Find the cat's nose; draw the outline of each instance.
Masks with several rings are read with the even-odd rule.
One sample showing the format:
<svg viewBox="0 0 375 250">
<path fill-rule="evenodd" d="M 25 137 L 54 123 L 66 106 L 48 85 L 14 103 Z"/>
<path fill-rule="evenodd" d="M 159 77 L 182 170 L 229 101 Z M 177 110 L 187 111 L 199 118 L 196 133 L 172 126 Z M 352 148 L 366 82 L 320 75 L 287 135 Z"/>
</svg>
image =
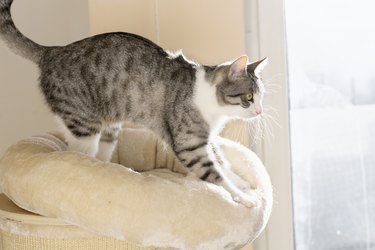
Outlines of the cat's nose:
<svg viewBox="0 0 375 250">
<path fill-rule="evenodd" d="M 256 111 L 256 115 L 258 116 L 258 115 L 262 114 L 262 111 Z"/>
</svg>

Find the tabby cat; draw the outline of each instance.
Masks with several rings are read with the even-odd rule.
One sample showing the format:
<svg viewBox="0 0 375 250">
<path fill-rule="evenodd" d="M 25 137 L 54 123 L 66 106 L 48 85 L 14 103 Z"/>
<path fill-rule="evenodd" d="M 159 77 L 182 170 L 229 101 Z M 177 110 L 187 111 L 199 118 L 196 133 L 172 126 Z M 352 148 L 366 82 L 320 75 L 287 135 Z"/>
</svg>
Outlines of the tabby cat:
<svg viewBox="0 0 375 250">
<path fill-rule="evenodd" d="M 220 157 L 214 147 L 209 141 L 210 134 L 223 116 L 236 117 L 247 119 L 260 115 L 262 111 L 263 85 L 259 75 L 267 60 L 263 60 L 249 64 L 247 56 L 242 56 L 232 62 L 214 66 L 206 66 L 189 61 L 181 54 L 173 54 L 164 50 L 152 42 L 140 36 L 127 33 L 110 33 L 93 36 L 65 46 L 42 46 L 25 37 L 15 26 L 11 16 L 10 9 L 13 0 L 0 0 L 0 36 L 13 51 L 37 64 L 40 70 L 40 87 L 47 104 L 61 123 L 70 149 L 88 154 L 104 161 L 108 161 L 116 144 L 122 122 L 129 121 L 143 125 L 155 132 L 171 147 L 183 165 L 203 180 L 219 184 L 224 181 L 220 169 L 220 160 L 212 159 Z M 240 197 L 240 201 L 246 203 L 246 198 Z"/>
</svg>

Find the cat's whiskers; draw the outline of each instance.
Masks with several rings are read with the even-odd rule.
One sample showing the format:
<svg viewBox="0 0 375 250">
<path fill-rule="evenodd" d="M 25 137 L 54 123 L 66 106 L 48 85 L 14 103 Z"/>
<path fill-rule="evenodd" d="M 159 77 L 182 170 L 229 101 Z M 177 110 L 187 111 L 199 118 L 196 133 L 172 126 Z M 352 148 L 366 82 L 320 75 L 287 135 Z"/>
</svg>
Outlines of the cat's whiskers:
<svg viewBox="0 0 375 250">
<path fill-rule="evenodd" d="M 274 135 L 273 130 L 271 126 L 269 121 L 273 121 L 273 120 L 269 118 L 272 116 L 264 115 L 263 124 L 263 125 L 265 129 L 266 134 L 264 135 L 269 136 L 264 139 L 269 139 L 269 142 L 271 142 L 271 139 L 274 139 Z"/>
<path fill-rule="evenodd" d="M 262 81 L 264 85 L 265 89 L 265 93 L 268 94 L 276 94 L 281 90 L 281 86 L 276 83 L 283 78 L 283 77 L 282 73 L 271 78 L 266 79 L 262 79 Z"/>
<path fill-rule="evenodd" d="M 262 139 L 263 137 L 263 133 L 261 125 L 262 121 L 261 116 L 259 116 L 252 119 L 247 123 L 247 128 L 249 132 L 251 138 L 251 142 L 250 147 L 252 147 L 259 143 Z"/>
<path fill-rule="evenodd" d="M 264 111 L 263 115 L 264 115 L 266 119 L 268 119 L 278 127 L 281 128 L 281 126 L 279 122 L 278 121 L 279 117 L 280 117 L 278 112 L 275 108 L 268 106 L 264 108 L 265 113 Z M 271 111 L 274 114 L 272 115 L 271 116 Z"/>
<path fill-rule="evenodd" d="M 278 120 L 278 114 L 276 110 L 271 108 L 267 109 L 266 107 L 266 112 L 265 111 L 263 115 L 264 117 L 264 127 L 266 132 L 266 136 L 265 140 L 271 145 L 272 145 L 274 140 L 275 140 L 274 130 L 274 126 L 276 126 L 280 128 L 281 126 Z M 267 111 L 272 111 L 273 114 L 269 113 Z"/>
<path fill-rule="evenodd" d="M 278 93 L 280 89 L 278 85 L 270 85 L 265 88 L 265 93 L 268 95 L 274 95 Z"/>
<path fill-rule="evenodd" d="M 247 124 L 247 128 L 251 138 L 250 146 L 253 147 L 258 144 L 262 141 L 265 141 L 271 145 L 275 138 L 273 126 L 281 127 L 281 126 L 278 120 L 279 116 L 277 110 L 272 107 L 265 106 L 263 114 L 255 118 L 250 120 Z"/>
</svg>

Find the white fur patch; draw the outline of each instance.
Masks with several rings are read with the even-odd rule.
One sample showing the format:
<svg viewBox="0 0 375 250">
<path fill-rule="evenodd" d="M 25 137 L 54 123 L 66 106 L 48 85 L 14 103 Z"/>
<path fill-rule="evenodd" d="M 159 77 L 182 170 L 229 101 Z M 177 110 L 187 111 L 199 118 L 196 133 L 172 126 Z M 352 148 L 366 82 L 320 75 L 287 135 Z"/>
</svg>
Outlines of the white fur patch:
<svg viewBox="0 0 375 250">
<path fill-rule="evenodd" d="M 63 134 L 66 141 L 68 145 L 68 149 L 71 151 L 76 151 L 84 153 L 90 156 L 95 157 L 98 151 L 99 146 L 100 134 L 94 134 L 96 135 L 86 137 L 78 138 L 73 135 L 65 125 L 61 118 L 57 116 L 56 115 L 56 119 L 59 125 L 60 129 L 60 130 Z"/>
<path fill-rule="evenodd" d="M 100 141 L 99 144 L 99 149 L 97 155 L 96 153 L 96 158 L 105 162 L 109 162 L 111 160 L 113 152 L 117 144 L 116 142 L 111 142 L 113 143 L 108 142 L 104 142 Z"/>
</svg>

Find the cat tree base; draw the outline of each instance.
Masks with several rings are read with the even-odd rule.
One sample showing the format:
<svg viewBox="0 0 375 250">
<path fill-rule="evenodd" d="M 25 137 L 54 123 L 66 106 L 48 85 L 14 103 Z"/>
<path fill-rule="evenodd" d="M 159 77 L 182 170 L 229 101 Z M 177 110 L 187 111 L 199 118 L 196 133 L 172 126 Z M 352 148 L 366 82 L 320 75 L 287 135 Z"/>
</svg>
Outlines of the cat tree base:
<svg viewBox="0 0 375 250">
<path fill-rule="evenodd" d="M 98 236 L 90 233 L 71 225 L 69 225 L 57 219 L 50 218 L 31 213 L 20 208 L 7 198 L 4 194 L 0 194 L 0 244 L 3 250 L 147 250 L 152 248 L 144 248 L 128 242 L 107 237 Z"/>
</svg>

